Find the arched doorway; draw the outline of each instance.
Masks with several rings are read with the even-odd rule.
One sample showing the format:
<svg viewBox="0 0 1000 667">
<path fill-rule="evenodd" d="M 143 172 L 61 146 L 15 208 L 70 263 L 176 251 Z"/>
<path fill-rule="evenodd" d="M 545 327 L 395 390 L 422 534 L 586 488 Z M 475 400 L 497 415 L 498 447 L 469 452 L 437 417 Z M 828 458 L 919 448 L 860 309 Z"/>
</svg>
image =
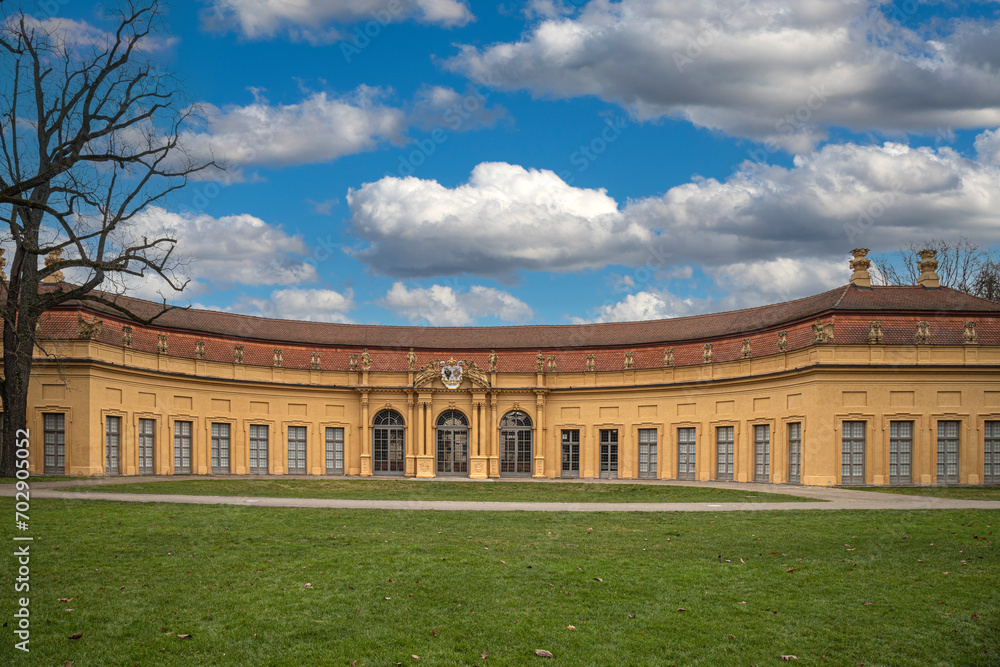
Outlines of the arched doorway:
<svg viewBox="0 0 1000 667">
<path fill-rule="evenodd" d="M 436 435 L 437 447 L 436 458 L 438 475 L 468 474 L 469 441 L 468 420 L 462 413 L 456 410 L 447 410 L 440 415 L 437 421 Z"/>
<path fill-rule="evenodd" d="M 512 411 L 505 414 L 500 422 L 500 475 L 505 476 L 530 476 L 532 472 L 532 442 L 533 438 L 532 421 L 526 413 L 521 411 Z"/>
<path fill-rule="evenodd" d="M 405 470 L 405 424 L 402 416 L 396 410 L 386 409 L 376 414 L 373 421 L 372 438 L 373 438 L 372 457 L 373 474 L 403 474 Z"/>
</svg>

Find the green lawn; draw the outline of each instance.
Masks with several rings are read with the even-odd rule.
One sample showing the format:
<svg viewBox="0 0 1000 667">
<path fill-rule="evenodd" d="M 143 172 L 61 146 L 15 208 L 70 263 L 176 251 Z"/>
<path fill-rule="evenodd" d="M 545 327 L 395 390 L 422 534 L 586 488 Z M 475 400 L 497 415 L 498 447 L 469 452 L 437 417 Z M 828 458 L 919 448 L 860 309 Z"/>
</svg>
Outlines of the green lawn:
<svg viewBox="0 0 1000 667">
<path fill-rule="evenodd" d="M 86 477 L 81 477 L 54 475 L 44 476 L 46 475 L 31 475 L 28 479 L 29 484 L 32 482 L 47 482 L 66 481 L 90 479 Z M 0 477 L 0 484 L 13 484 L 19 480 L 15 477 Z"/>
<path fill-rule="evenodd" d="M 525 502 L 767 502 L 807 501 L 812 499 L 788 495 L 716 488 L 633 484 L 609 484 L 510 482 L 458 482 L 435 480 L 303 480 L 214 478 L 202 480 L 141 482 L 137 483 L 74 487 L 67 490 L 86 491 L 235 496 L 303 498 Z"/>
<path fill-rule="evenodd" d="M 1000 661 L 1000 558 L 994 534 L 1000 512 L 981 510 L 617 514 L 400 512 L 177 505 L 34 499 L 31 504 L 31 664 L 136 665 L 482 665 L 549 664 L 534 649 L 550 650 L 562 665 L 781 665 L 781 655 L 796 655 L 798 665 L 997 665 Z M 3 630 L 0 664 L 29 664 L 26 655 L 13 656 L 11 629 Z M 3 595 L 0 613 L 12 619 L 12 595 Z M 12 499 L 0 499 L 4 517 L 13 515 Z M 10 545 L 10 520 L 0 535 Z M 5 556 L 8 574 L 14 559 Z"/>
<path fill-rule="evenodd" d="M 1000 486 L 968 486 L 964 487 L 883 487 L 865 488 L 862 490 L 887 493 L 970 500 L 1000 500 Z"/>
</svg>

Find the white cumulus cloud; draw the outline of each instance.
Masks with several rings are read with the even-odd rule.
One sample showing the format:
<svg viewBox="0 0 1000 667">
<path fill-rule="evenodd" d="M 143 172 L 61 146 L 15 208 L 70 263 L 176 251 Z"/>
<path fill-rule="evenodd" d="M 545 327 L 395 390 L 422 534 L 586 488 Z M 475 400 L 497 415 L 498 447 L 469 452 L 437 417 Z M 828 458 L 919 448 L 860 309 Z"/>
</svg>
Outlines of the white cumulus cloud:
<svg viewBox="0 0 1000 667">
<path fill-rule="evenodd" d="M 367 244 L 354 252 L 376 272 L 402 278 L 429 277 L 462 273 L 505 278 L 523 270 L 570 271 L 616 265 L 645 266 L 661 277 L 691 276 L 683 266 L 695 265 L 712 269 L 748 262 L 807 258 L 834 260 L 860 244 L 879 252 L 894 250 L 908 241 L 938 235 L 943 228 L 989 247 L 1000 243 L 996 214 L 1000 207 L 1000 167 L 994 161 L 995 132 L 984 132 L 978 139 L 979 159 L 966 158 L 950 147 L 928 148 L 889 142 L 882 145 L 834 144 L 795 159 L 791 168 L 747 161 L 725 180 L 699 179 L 668 189 L 664 194 L 618 203 L 603 191 L 571 187 L 551 172 L 502 163 L 482 163 L 474 169 L 468 183 L 450 189 L 433 180 L 387 177 L 348 193 L 351 232 Z"/>
<path fill-rule="evenodd" d="M 378 272 L 399 277 L 428 277 L 466 273 L 506 278 L 519 270 L 569 271 L 602 267 L 610 263 L 630 263 L 641 259 L 653 233 L 624 219 L 614 200 L 605 191 L 571 187 L 551 171 L 531 169 L 500 162 L 477 164 L 467 183 L 450 189 L 433 180 L 387 177 L 348 192 L 347 200 L 352 214 L 349 221 L 353 234 L 368 244 L 357 255 Z"/>
<path fill-rule="evenodd" d="M 209 6 L 202 12 L 202 23 L 208 30 L 223 31 L 235 31 L 249 39 L 265 39 L 283 33 L 295 41 L 303 40 L 313 43 L 326 43 L 349 36 L 350 32 L 343 28 L 356 24 L 374 23 L 381 28 L 390 24 L 412 19 L 425 23 L 448 27 L 465 25 L 474 18 L 465 1 L 456 0 L 210 0 Z"/>
<path fill-rule="evenodd" d="M 544 13 L 519 40 L 481 47 L 466 45 L 448 63 L 451 69 L 503 90 L 528 90 L 534 94 L 563 98 L 595 96 L 628 109 L 638 118 L 680 117 L 694 124 L 769 143 L 795 152 L 808 152 L 834 126 L 858 130 L 933 131 L 942 128 L 979 128 L 1000 126 L 1000 53 L 997 22 L 955 21 L 942 31 L 907 29 L 898 23 L 883 0 L 770 0 L 763 2 L 744 0 L 621 0 L 594 0 L 574 14 Z"/>
<path fill-rule="evenodd" d="M 778 259 L 731 263 L 707 270 L 706 274 L 713 279 L 712 292 L 719 292 L 722 296 L 694 297 L 679 297 L 666 288 L 650 287 L 598 306 L 585 318 L 573 318 L 577 322 L 607 322 L 661 319 L 746 308 L 805 297 L 829 290 L 847 282 L 847 260 L 840 259 L 779 257 Z"/>
<path fill-rule="evenodd" d="M 215 159 L 230 168 L 229 179 L 242 178 L 242 169 L 250 165 L 282 166 L 286 165 L 329 162 L 342 156 L 372 150 L 385 141 L 400 143 L 407 124 L 406 114 L 400 109 L 387 106 L 380 102 L 383 90 L 362 86 L 349 95 L 333 96 L 322 92 L 314 93 L 299 103 L 273 106 L 258 94 L 253 104 L 220 108 L 209 104 L 200 105 L 205 127 L 185 131 L 181 136 L 181 145 L 189 156 L 204 161 Z"/>
<path fill-rule="evenodd" d="M 996 225 L 996 211 L 1000 210 L 1000 167 L 964 157 L 949 148 L 916 148 L 892 142 L 881 145 L 832 144 L 805 156 L 797 156 L 791 168 L 746 162 L 727 180 L 703 179 L 671 188 L 662 196 L 636 200 L 624 208 L 623 214 L 631 223 L 641 227 L 660 228 L 664 245 L 672 249 L 675 259 L 712 267 L 791 257 L 838 257 L 860 244 L 878 251 L 894 250 L 908 241 L 938 235 L 944 229 L 989 246 L 1000 243 L 1000 225 Z"/>
<path fill-rule="evenodd" d="M 467 292 L 460 292 L 449 286 L 436 284 L 426 288 L 407 288 L 402 282 L 396 282 L 378 303 L 388 309 L 414 323 L 425 322 L 433 326 L 460 326 L 474 323 L 476 319 L 491 316 L 506 322 L 526 322 L 533 316 L 532 309 L 524 302 L 504 291 L 479 285 L 472 285 Z"/>
<path fill-rule="evenodd" d="M 235 303 L 227 311 L 273 318 L 306 321 L 333 322 L 347 323 L 352 321 L 346 314 L 355 307 L 353 292 L 347 289 L 344 293 L 329 289 L 316 289 L 286 288 L 273 291 L 268 298 L 244 296 Z"/>
<path fill-rule="evenodd" d="M 61 17 L 38 18 L 27 14 L 11 14 L 4 23 L 6 29 L 14 28 L 23 20 L 26 30 L 40 35 L 45 34 L 49 45 L 62 52 L 79 52 L 86 55 L 91 47 L 102 50 L 107 49 L 114 45 L 118 37 L 115 33 L 109 32 L 84 20 L 77 20 Z M 139 51 L 150 53 L 169 50 L 175 46 L 179 40 L 175 36 L 164 37 L 152 33 L 138 40 L 136 46 Z M 127 31 L 121 35 L 122 42 L 127 44 L 131 36 Z"/>
<path fill-rule="evenodd" d="M 137 215 L 119 237 L 120 242 L 134 244 L 145 238 L 171 237 L 177 239 L 172 258 L 181 262 L 172 274 L 177 282 L 187 278 L 191 281 L 183 293 L 177 293 L 158 275 L 150 275 L 142 278 L 128 277 L 123 278 L 129 294 L 139 297 L 157 300 L 161 295 L 169 299 L 197 297 L 214 288 L 224 288 L 240 285 L 290 285 L 318 280 L 316 268 L 302 259 L 309 252 L 301 237 L 288 234 L 280 228 L 248 214 L 225 216 L 217 218 L 205 214 L 173 212 L 154 206 Z"/>
</svg>

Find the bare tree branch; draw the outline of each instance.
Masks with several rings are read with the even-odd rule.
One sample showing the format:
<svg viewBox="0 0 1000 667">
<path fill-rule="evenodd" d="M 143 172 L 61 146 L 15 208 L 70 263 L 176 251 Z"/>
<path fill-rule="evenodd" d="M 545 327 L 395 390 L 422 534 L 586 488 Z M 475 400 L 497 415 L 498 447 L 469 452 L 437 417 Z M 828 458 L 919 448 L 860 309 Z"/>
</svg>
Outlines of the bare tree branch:
<svg viewBox="0 0 1000 667">
<path fill-rule="evenodd" d="M 161 26 L 162 0 L 123 0 L 114 16 L 115 27 L 88 45 L 73 44 L 58 27 L 9 10 L 9 5 L 0 4 L 0 153 L 0 214 L 15 245 L 8 282 L 0 281 L 0 316 L 3 320 L 4 377 L 0 381 L 5 423 L 0 459 L 0 475 L 12 475 L 14 440 L 7 437 L 24 425 L 28 384 L 35 347 L 37 325 L 44 312 L 69 301 L 99 304 L 110 313 L 138 322 L 151 323 L 170 309 L 165 302 L 153 312 L 132 313 L 127 300 L 117 300 L 132 279 L 155 276 L 179 292 L 188 282 L 174 274 L 180 263 L 173 252 L 178 239 L 148 226 L 136 230 L 137 215 L 184 187 L 192 176 L 216 163 L 193 163 L 180 147 L 181 132 L 197 108 L 183 102 L 179 82 L 149 59 L 142 43 L 156 35 Z"/>
<path fill-rule="evenodd" d="M 912 242 L 895 253 L 875 255 L 871 257 L 873 264 L 873 278 L 878 285 L 915 285 L 919 277 L 918 263 L 920 250 L 935 249 L 941 285 L 994 301 L 1000 301 L 1000 257 L 996 249 L 988 248 L 960 235 L 957 240 L 931 239 L 921 242 Z"/>
</svg>

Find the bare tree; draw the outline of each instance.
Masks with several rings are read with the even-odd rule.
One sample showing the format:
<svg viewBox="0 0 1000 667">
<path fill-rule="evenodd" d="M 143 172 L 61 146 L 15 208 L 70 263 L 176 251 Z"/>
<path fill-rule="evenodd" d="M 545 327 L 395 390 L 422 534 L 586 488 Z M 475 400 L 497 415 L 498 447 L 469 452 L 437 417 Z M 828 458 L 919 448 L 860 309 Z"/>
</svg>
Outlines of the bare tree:
<svg viewBox="0 0 1000 667">
<path fill-rule="evenodd" d="M 0 20 L 0 201 L 0 209 L 14 247 L 8 283 L 0 279 L 4 375 L 0 385 L 4 423 L 0 464 L 0 477 L 15 474 L 16 430 L 25 428 L 28 391 L 39 319 L 46 311 L 70 300 L 98 302 L 123 316 L 140 321 L 151 321 L 127 310 L 114 298 L 128 280 L 153 275 L 168 289 L 181 290 L 187 282 L 175 276 L 174 236 L 137 229 L 137 214 L 185 185 L 190 177 L 210 165 L 192 163 L 178 145 L 182 126 L 190 117 L 191 107 L 181 104 L 178 81 L 152 63 L 147 46 L 159 39 L 162 7 L 159 0 L 126 0 L 110 18 L 115 28 L 101 36 L 89 31 L 85 41 L 55 21 L 42 21 L 22 12 L 5 13 Z"/>
<path fill-rule="evenodd" d="M 890 285 L 916 285 L 919 275 L 918 264 L 920 250 L 935 249 L 941 285 L 994 301 L 1000 301 L 1000 257 L 995 249 L 985 247 L 963 236 L 954 241 L 932 239 L 922 242 L 912 242 L 895 253 L 875 255 L 871 258 L 874 266 L 873 278 L 877 284 Z"/>
<path fill-rule="evenodd" d="M 971 293 L 977 296 L 996 302 L 1000 302 L 1000 259 L 994 253 L 991 257 L 982 263 L 981 269 L 972 282 Z"/>
</svg>

